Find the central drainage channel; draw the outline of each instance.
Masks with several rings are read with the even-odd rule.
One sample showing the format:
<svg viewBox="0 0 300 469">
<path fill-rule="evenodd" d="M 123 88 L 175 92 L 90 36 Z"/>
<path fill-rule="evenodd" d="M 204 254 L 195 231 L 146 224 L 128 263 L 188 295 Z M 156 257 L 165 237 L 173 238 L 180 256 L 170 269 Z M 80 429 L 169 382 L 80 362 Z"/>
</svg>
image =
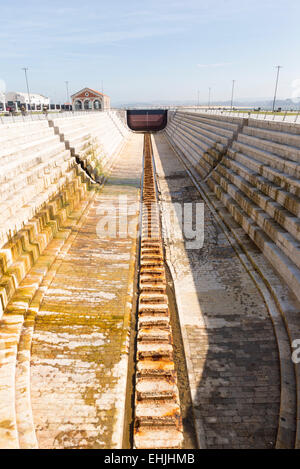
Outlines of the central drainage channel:
<svg viewBox="0 0 300 469">
<path fill-rule="evenodd" d="M 160 223 L 160 217 L 156 191 L 151 138 L 150 134 L 145 134 L 144 145 L 144 174 L 142 192 L 141 235 L 138 303 L 135 390 L 133 445 L 136 449 L 150 449 L 181 448 L 183 441 L 183 431 L 176 369 L 175 371 L 172 331 L 170 316 L 169 301 L 166 293 L 167 283 Z"/>
<path fill-rule="evenodd" d="M 148 449 L 198 449 L 195 428 L 195 421 L 189 384 L 187 368 L 174 288 L 171 274 L 165 260 L 159 208 L 156 190 L 155 167 L 150 134 L 145 134 L 141 205 L 140 210 L 140 239 L 136 261 L 132 318 L 129 352 L 129 363 L 124 430 L 123 448 Z"/>
</svg>

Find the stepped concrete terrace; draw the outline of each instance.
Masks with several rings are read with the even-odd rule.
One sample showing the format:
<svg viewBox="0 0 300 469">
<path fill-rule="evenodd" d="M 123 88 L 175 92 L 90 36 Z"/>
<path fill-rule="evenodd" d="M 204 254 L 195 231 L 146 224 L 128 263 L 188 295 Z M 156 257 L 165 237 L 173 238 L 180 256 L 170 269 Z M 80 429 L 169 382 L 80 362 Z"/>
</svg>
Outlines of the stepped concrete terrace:
<svg viewBox="0 0 300 469">
<path fill-rule="evenodd" d="M 0 448 L 128 448 L 132 443 L 132 425 L 135 414 L 135 329 L 139 272 L 138 218 L 143 162 L 143 135 L 128 130 L 125 110 L 42 116 L 36 120 L 25 118 L 0 122 Z M 153 284 L 153 288 L 168 297 L 170 318 L 154 318 L 159 324 L 172 323 L 175 370 L 177 377 L 184 448 L 300 448 L 300 366 L 292 360 L 293 340 L 300 340 L 300 290 L 299 219 L 300 125 L 186 111 L 169 111 L 167 128 L 151 135 L 164 248 L 165 272 L 163 285 Z M 178 218 L 168 221 L 175 204 L 200 202 L 204 204 L 204 246 L 189 250 Z M 135 205 L 128 218 L 134 235 L 119 230 L 126 202 Z M 166 421 L 155 406 L 155 419 L 148 415 L 153 434 L 161 435 L 160 419 Z M 103 224 L 103 213 L 117 232 L 109 235 L 99 229 Z M 165 363 L 159 373 L 167 376 L 169 363 Z M 162 331 L 158 337 L 158 345 L 165 335 Z M 154 386 L 151 396 L 161 391 Z M 121 211 L 112 210 L 121 202 Z"/>
<path fill-rule="evenodd" d="M 118 203 L 119 195 L 126 196 L 129 203 L 139 201 L 143 137 L 128 132 L 119 119 L 105 113 L 85 117 L 79 116 L 44 121 L 19 123 L 1 127 L 1 202 L 7 210 L 1 221 L 1 265 L 0 292 L 1 298 L 0 345 L 0 448 L 115 448 L 122 447 L 124 411 L 126 393 L 129 331 L 136 246 L 136 237 L 123 236 L 114 240 L 98 236 L 96 231 L 100 218 L 100 209 Z M 94 183 L 94 175 L 81 166 L 71 150 L 73 147 L 78 159 L 83 159 L 82 143 L 89 139 L 97 141 L 89 164 L 95 163 L 102 185 Z M 132 227 L 137 226 L 137 214 L 131 214 Z"/>
<path fill-rule="evenodd" d="M 281 404 L 280 411 L 290 416 L 294 411 L 294 416 L 288 420 L 284 415 L 278 428 L 277 447 L 281 447 L 290 437 L 290 443 L 299 447 L 299 378 L 299 365 L 292 363 L 293 341 L 300 337 L 300 261 L 299 236 L 300 222 L 299 218 L 300 150 L 300 125 L 216 115 L 205 115 L 186 112 L 173 112 L 169 118 L 169 123 L 165 131 L 166 138 L 185 168 L 189 171 L 198 189 L 199 196 L 203 199 L 224 231 L 264 298 L 273 325 L 278 348 L 281 376 Z M 202 297 L 199 293 L 199 303 L 203 307 Z M 221 271 L 218 266 L 216 270 L 218 278 Z M 193 258 L 190 262 L 193 267 L 195 262 Z M 253 294 L 250 301 L 254 301 Z"/>
</svg>

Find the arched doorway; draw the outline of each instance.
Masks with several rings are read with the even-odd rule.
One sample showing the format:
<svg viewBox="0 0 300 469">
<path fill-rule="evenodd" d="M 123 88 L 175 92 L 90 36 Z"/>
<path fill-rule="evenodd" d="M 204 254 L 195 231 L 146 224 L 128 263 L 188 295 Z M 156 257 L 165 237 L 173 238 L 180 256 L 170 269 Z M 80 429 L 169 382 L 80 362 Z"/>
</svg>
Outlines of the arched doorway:
<svg viewBox="0 0 300 469">
<path fill-rule="evenodd" d="M 80 100 L 76 100 L 75 103 L 75 110 L 82 110 L 82 102 Z"/>
<path fill-rule="evenodd" d="M 84 103 L 84 110 L 91 110 L 92 108 L 92 102 L 89 100 L 85 100 Z"/>
<path fill-rule="evenodd" d="M 97 110 L 101 110 L 101 101 L 97 99 L 95 99 L 93 105 L 94 103 L 94 109 Z"/>
</svg>

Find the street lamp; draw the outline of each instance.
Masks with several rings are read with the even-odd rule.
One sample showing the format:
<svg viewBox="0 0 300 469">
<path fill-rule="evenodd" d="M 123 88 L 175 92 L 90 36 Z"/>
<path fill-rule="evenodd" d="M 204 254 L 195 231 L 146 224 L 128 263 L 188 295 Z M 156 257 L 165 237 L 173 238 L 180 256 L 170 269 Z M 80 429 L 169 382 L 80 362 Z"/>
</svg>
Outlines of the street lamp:
<svg viewBox="0 0 300 469">
<path fill-rule="evenodd" d="M 208 102 L 208 106 L 210 109 L 211 97 L 211 88 L 209 88 L 209 95 Z"/>
<path fill-rule="evenodd" d="M 277 93 L 279 77 L 280 70 L 282 67 L 283 66 L 278 66 L 276 67 L 277 69 L 277 75 L 275 89 L 273 105 L 273 113 L 275 110 L 275 106 Z"/>
<path fill-rule="evenodd" d="M 30 111 L 32 114 L 31 103 L 29 88 L 28 81 L 27 73 L 28 69 L 29 68 L 25 67 L 21 69 L 24 70 L 26 82 L 28 97 L 29 104 L 30 108 Z"/>
<path fill-rule="evenodd" d="M 69 86 L 69 82 L 67 81 L 65 81 L 66 87 L 67 97 L 67 101 L 68 105 L 70 104 L 69 89 L 68 84 Z"/>
<path fill-rule="evenodd" d="M 5 92 L 0 92 L 0 104 L 2 100 L 3 111 L 5 114 L 6 110 L 6 105 Z"/>
<path fill-rule="evenodd" d="M 231 111 L 233 108 L 233 102 L 234 94 L 235 80 L 233 80 L 232 90 L 231 103 Z"/>
</svg>

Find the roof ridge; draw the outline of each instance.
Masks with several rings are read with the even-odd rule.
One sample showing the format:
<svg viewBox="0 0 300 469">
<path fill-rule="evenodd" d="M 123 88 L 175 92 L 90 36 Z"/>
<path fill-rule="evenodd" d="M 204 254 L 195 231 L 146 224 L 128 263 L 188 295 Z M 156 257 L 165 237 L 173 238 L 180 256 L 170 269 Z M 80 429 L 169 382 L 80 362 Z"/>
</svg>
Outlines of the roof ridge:
<svg viewBox="0 0 300 469">
<path fill-rule="evenodd" d="M 89 87 L 84 87 L 84 88 L 75 93 L 71 95 L 71 97 L 75 96 L 80 93 L 84 91 L 85 90 L 89 90 L 99 95 L 104 96 L 109 96 L 105 94 L 93 89 Z"/>
</svg>

